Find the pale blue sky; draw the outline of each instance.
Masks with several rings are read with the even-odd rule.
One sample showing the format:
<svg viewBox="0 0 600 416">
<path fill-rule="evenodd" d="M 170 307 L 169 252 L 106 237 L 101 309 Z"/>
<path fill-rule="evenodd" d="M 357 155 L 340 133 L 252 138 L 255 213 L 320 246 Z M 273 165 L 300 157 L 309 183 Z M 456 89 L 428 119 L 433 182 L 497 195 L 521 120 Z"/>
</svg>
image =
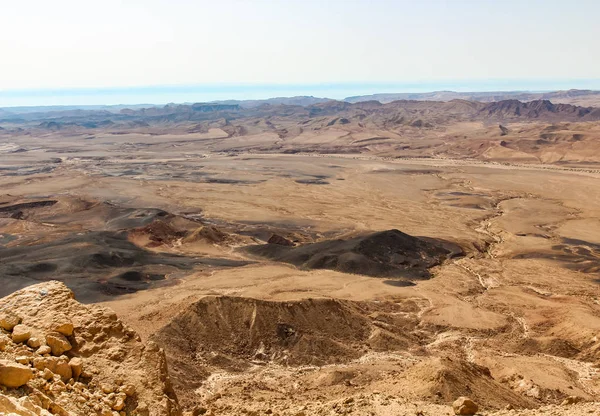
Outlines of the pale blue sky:
<svg viewBox="0 0 600 416">
<path fill-rule="evenodd" d="M 555 1 L 551 0 L 425 0 L 419 1 L 393 0 L 267 0 L 259 1 L 215 0 L 52 0 L 0 0 L 2 23 L 0 27 L 0 105 L 17 105 L 41 100 L 48 104 L 69 99 L 86 100 L 84 93 L 46 93 L 33 97 L 30 93 L 6 95 L 6 90 L 97 88 L 169 85 L 310 85 L 325 84 L 371 86 L 362 92 L 384 92 L 383 87 L 418 90 L 455 88 L 464 90 L 489 85 L 491 89 L 554 89 L 553 85 L 600 88 L 600 44 L 600 0 Z M 185 91 L 162 94 L 161 101 L 182 101 Z M 258 98 L 264 93 L 236 91 L 230 98 Z M 118 94 L 107 94 L 115 103 L 130 99 L 127 89 Z M 316 88 L 291 89 L 295 92 L 310 94 Z M 158 95 L 149 95 L 150 102 L 158 99 Z"/>
</svg>

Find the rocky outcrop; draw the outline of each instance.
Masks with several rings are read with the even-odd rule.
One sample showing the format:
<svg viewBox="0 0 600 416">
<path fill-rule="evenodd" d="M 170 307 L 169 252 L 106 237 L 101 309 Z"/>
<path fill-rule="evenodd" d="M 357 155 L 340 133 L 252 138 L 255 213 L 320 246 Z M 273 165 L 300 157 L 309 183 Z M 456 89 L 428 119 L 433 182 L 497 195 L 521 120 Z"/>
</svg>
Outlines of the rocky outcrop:
<svg viewBox="0 0 600 416">
<path fill-rule="evenodd" d="M 0 300 L 0 371 L 0 414 L 39 415 L 108 415 L 121 414 L 145 416 L 180 416 L 181 411 L 169 380 L 164 352 L 154 343 L 143 344 L 137 334 L 122 323 L 111 310 L 97 306 L 79 304 L 73 297 L 73 293 L 62 283 L 54 281 L 27 287 Z"/>
</svg>

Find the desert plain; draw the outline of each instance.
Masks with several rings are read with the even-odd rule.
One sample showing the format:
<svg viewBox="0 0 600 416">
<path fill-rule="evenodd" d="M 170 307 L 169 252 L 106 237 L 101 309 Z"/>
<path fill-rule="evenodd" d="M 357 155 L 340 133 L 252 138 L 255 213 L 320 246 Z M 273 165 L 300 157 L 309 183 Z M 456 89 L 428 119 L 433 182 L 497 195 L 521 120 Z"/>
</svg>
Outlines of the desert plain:
<svg viewBox="0 0 600 416">
<path fill-rule="evenodd" d="M 115 414 L 312 415 L 452 415 L 452 401 L 466 395 L 479 405 L 478 415 L 600 414 L 600 109 L 539 100 L 527 103 L 511 100 L 486 103 L 453 99 L 449 101 L 337 102 L 299 104 L 199 104 L 114 112 L 85 110 L 4 116 L 0 124 L 0 296 L 27 296 L 29 286 L 63 282 L 85 306 L 108 308 L 145 343 L 158 346 L 166 358 L 170 407 L 166 411 L 140 406 L 135 395 L 127 397 Z M 75 401 L 76 389 L 54 393 L 46 393 L 67 414 L 111 414 Z M 100 363 L 102 378 L 127 369 L 128 361 L 107 360 Z M 31 386 L 2 391 L 7 397 L 23 397 Z M 79 381 L 93 390 L 93 372 Z M 15 347 L 4 354 L 11 358 L 24 352 Z"/>
</svg>

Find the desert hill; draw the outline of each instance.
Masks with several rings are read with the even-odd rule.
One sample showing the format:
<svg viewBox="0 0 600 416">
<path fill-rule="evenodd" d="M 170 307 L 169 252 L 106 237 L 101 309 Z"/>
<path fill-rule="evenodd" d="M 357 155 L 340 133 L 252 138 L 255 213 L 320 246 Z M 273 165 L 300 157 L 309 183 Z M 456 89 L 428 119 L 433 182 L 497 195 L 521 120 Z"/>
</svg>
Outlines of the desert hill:
<svg viewBox="0 0 600 416">
<path fill-rule="evenodd" d="M 283 262 L 290 263 L 305 269 L 330 269 L 348 273 L 354 273 L 378 277 L 386 277 L 403 278 L 408 280 L 426 278 L 430 276 L 428 269 L 457 254 L 462 253 L 461 248 L 454 246 L 454 254 L 438 242 L 421 239 L 408 235 L 398 230 L 390 230 L 365 236 L 356 237 L 346 240 L 323 241 L 311 244 L 307 244 L 297 247 L 292 247 L 280 244 L 270 244 L 246 247 L 246 251 L 252 254 Z"/>
<path fill-rule="evenodd" d="M 385 303 L 375 306 L 371 304 L 330 299 L 310 299 L 299 301 L 277 302 L 221 296 L 204 298 L 189 306 L 151 338 L 165 347 L 174 386 L 183 405 L 188 407 L 198 400 L 197 390 L 205 390 L 205 381 L 212 374 L 224 371 L 239 375 L 240 382 L 253 382 L 244 379 L 243 372 L 253 373 L 252 367 L 271 365 L 328 367 L 337 364 L 344 364 L 341 370 L 326 370 L 300 376 L 307 385 L 298 393 L 305 394 L 317 389 L 332 390 L 337 386 L 359 379 L 362 372 L 369 379 L 382 377 L 377 372 L 371 373 L 360 359 L 368 351 L 380 353 L 382 362 L 387 359 L 386 352 L 410 349 L 415 344 L 431 342 L 432 334 L 417 326 L 410 304 L 400 305 Z M 412 393 L 416 399 L 439 393 L 440 399 L 449 400 L 463 388 L 459 383 L 466 383 L 477 400 L 486 398 L 499 407 L 509 404 L 532 407 L 534 403 L 520 397 L 493 379 L 486 368 L 453 359 L 429 359 L 424 357 L 399 369 L 407 383 L 417 379 L 430 380 L 431 386 L 422 385 Z"/>
</svg>

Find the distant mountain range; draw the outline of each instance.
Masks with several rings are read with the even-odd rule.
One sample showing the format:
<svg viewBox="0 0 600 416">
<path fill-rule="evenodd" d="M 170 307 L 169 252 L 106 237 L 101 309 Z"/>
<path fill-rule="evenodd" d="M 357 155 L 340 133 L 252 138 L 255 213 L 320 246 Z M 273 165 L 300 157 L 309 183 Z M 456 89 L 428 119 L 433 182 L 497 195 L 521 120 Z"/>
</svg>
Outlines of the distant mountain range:
<svg viewBox="0 0 600 416">
<path fill-rule="evenodd" d="M 190 105 L 170 105 L 136 109 L 123 108 L 118 112 L 102 110 L 84 110 L 80 109 L 19 114 L 0 115 L 0 125 L 5 132 L 16 131 L 22 128 L 44 131 L 91 131 L 95 129 L 118 132 L 131 129 L 165 128 L 176 125 L 185 127 L 189 131 L 207 132 L 211 128 L 217 126 L 230 134 L 246 135 L 250 131 L 272 131 L 282 136 L 288 135 L 293 130 L 334 128 L 338 126 L 392 130 L 407 127 L 422 129 L 444 126 L 463 121 L 482 121 L 486 123 L 508 123 L 520 121 L 561 122 L 600 121 L 600 108 L 579 106 L 568 104 L 555 104 L 548 100 L 537 100 L 526 102 L 512 99 L 495 102 L 484 102 L 456 99 L 448 101 L 399 100 L 384 104 L 374 100 L 353 103 L 331 100 L 318 102 L 310 105 L 265 104 L 248 106 L 232 103 L 198 103 Z M 275 128 L 280 122 L 290 128 Z M 235 125 L 242 127 L 237 131 Z"/>
<path fill-rule="evenodd" d="M 54 112 L 66 112 L 79 110 L 90 111 L 103 111 L 117 113 L 124 109 L 133 110 L 152 108 L 162 108 L 165 104 L 136 104 L 134 105 L 96 105 L 48 106 L 32 106 L 4 107 L 0 108 L 0 116 L 5 118 L 11 115 L 22 115 L 35 113 L 42 114 Z M 293 97 L 278 97 L 260 100 L 229 100 L 213 101 L 208 104 L 238 105 L 243 108 L 251 108 L 260 106 L 265 104 L 274 105 L 283 105 L 306 106 L 323 102 L 331 101 L 331 98 L 321 98 L 309 96 L 297 96 Z M 179 104 L 170 103 L 166 106 L 187 105 L 192 105 L 196 103 L 187 102 Z"/>
<path fill-rule="evenodd" d="M 274 105 L 283 105 L 306 106 L 333 100 L 329 98 L 321 98 L 310 96 L 297 96 L 293 97 L 278 97 L 261 100 L 233 100 L 215 101 L 215 103 L 222 104 L 238 104 L 240 107 L 249 108 L 257 107 L 265 104 Z"/>
<path fill-rule="evenodd" d="M 559 114 L 571 119 L 584 119 L 595 118 L 597 113 L 593 107 L 600 108 L 600 91 L 584 90 L 569 90 L 549 92 L 463 92 L 443 91 L 424 93 L 389 93 L 350 97 L 343 100 L 335 100 L 310 96 L 280 97 L 261 100 L 229 100 L 206 103 L 193 103 L 158 105 L 153 104 L 90 106 L 49 106 L 0 108 L 0 121 L 18 123 L 39 120 L 60 120 L 70 122 L 79 122 L 83 120 L 97 122 L 115 122 L 125 119 L 146 119 L 158 118 L 202 120 L 210 118 L 201 114 L 227 112 L 233 117 L 250 116 L 260 117 L 261 114 L 299 114 L 308 112 L 311 116 L 322 112 L 325 107 L 329 113 L 352 109 L 351 105 L 366 104 L 369 108 L 397 102 L 398 105 L 385 109 L 398 108 L 447 113 L 449 109 L 460 107 L 460 114 L 473 118 L 537 118 L 541 115 L 553 114 L 552 118 Z M 496 102 L 499 106 L 485 106 Z M 277 106 L 277 110 L 269 109 Z M 299 113 L 300 107 L 305 109 Z"/>
<path fill-rule="evenodd" d="M 491 102 L 495 102 L 507 100 L 532 101 L 539 100 L 548 100 L 554 103 L 574 104 L 581 105 L 596 106 L 600 105 L 600 91 L 590 90 L 579 90 L 573 89 L 564 91 L 542 92 L 514 91 L 482 92 L 466 92 L 440 91 L 421 93 L 386 93 L 348 97 L 343 100 L 349 102 L 377 101 L 385 103 L 401 100 L 436 101 L 449 101 L 457 99 L 461 99 L 470 101 Z"/>
<path fill-rule="evenodd" d="M 85 110 L 93 111 L 104 110 L 102 111 L 118 112 L 124 108 L 133 109 L 147 108 L 149 107 L 158 106 L 155 104 L 136 104 L 132 105 L 64 105 L 42 106 L 26 106 L 4 107 L 0 108 L 0 115 L 7 114 L 16 114 L 39 113 L 58 111 Z"/>
</svg>

